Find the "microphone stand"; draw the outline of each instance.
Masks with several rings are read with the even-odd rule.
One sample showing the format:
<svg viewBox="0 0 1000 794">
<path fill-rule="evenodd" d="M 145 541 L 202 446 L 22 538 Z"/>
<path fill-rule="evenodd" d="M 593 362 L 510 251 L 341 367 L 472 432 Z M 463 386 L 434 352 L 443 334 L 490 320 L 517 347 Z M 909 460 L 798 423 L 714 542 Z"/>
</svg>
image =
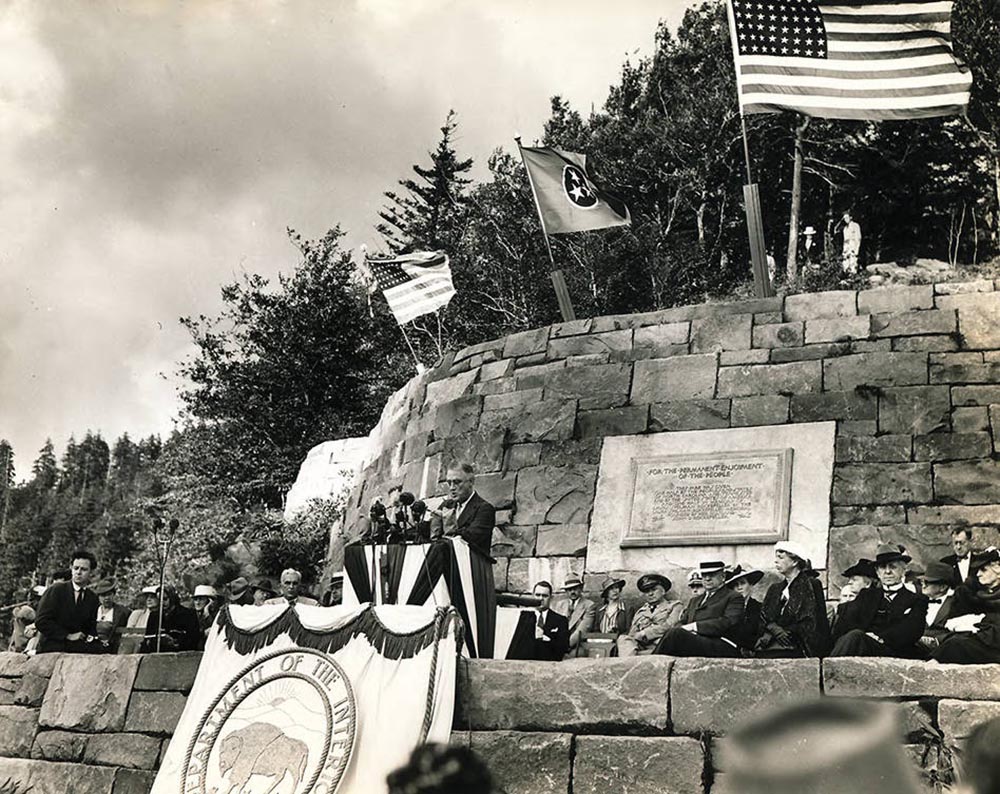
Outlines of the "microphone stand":
<svg viewBox="0 0 1000 794">
<path fill-rule="evenodd" d="M 161 539 L 160 534 L 163 528 L 163 521 L 156 517 L 153 522 L 154 542 L 157 552 L 159 567 L 158 612 L 158 619 L 156 641 L 156 653 L 161 653 L 161 643 L 163 631 L 162 624 L 163 619 L 164 599 L 165 570 L 176 531 L 179 526 L 179 520 L 171 519 L 168 524 L 168 532 L 165 538 Z M 161 553 L 161 543 L 163 548 Z"/>
</svg>

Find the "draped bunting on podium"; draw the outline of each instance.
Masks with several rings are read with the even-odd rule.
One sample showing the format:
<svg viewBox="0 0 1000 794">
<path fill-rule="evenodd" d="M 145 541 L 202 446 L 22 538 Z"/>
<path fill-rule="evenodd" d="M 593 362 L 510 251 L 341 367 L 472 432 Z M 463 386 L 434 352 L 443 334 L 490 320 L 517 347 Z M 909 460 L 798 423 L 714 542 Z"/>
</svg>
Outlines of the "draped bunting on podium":
<svg viewBox="0 0 1000 794">
<path fill-rule="evenodd" d="M 360 794 L 385 791 L 386 774 L 404 763 L 412 749 L 424 741 L 448 742 L 453 720 L 456 665 L 463 627 L 455 609 L 411 606 L 344 606 L 329 608 L 279 605 L 223 607 L 210 634 L 196 680 L 153 787 L 152 794 L 209 794 L 213 792 L 267 791 Z"/>
<path fill-rule="evenodd" d="M 449 537 L 427 544 L 362 545 L 353 543 L 345 548 L 343 604 L 376 603 L 404 603 L 430 606 L 454 605 L 465 625 L 465 650 L 473 658 L 504 658 L 517 630 L 522 610 L 497 608 L 491 559 L 472 550 L 463 539 Z"/>
</svg>

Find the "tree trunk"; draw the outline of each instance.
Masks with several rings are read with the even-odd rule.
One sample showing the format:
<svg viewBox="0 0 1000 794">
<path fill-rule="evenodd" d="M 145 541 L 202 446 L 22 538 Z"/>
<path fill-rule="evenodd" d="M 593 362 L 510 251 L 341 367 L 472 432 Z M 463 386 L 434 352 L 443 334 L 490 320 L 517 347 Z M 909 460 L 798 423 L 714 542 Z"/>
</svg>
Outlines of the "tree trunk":
<svg viewBox="0 0 1000 794">
<path fill-rule="evenodd" d="M 795 133 L 793 175 L 788 244 L 786 263 L 787 280 L 790 286 L 794 286 L 798 277 L 797 258 L 799 219 L 801 204 L 801 191 L 803 156 L 804 140 L 804 134 L 810 122 L 810 117 L 805 116 L 800 124 L 796 128 Z"/>
</svg>

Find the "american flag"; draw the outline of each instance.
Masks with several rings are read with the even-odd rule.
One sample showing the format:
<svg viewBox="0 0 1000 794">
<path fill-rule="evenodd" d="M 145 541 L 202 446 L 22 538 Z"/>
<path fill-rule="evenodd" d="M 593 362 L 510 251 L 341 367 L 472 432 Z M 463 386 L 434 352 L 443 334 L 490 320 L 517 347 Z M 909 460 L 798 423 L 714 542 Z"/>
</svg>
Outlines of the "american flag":
<svg viewBox="0 0 1000 794">
<path fill-rule="evenodd" d="M 366 257 L 365 262 L 370 270 L 378 288 L 382 290 L 390 308 L 400 326 L 423 314 L 430 313 L 447 304 L 455 293 L 448 258 L 443 252 L 417 252 L 393 257 Z"/>
<path fill-rule="evenodd" d="M 907 2 L 873 2 L 869 0 L 847 0 L 839 5 L 817 3 L 812 0 L 730 0 L 730 23 L 736 63 L 740 104 L 744 114 L 793 110 L 816 117 L 877 120 L 926 117 L 961 114 L 968 103 L 972 79 L 969 69 L 954 55 L 951 37 L 951 0 L 911 0 Z"/>
</svg>

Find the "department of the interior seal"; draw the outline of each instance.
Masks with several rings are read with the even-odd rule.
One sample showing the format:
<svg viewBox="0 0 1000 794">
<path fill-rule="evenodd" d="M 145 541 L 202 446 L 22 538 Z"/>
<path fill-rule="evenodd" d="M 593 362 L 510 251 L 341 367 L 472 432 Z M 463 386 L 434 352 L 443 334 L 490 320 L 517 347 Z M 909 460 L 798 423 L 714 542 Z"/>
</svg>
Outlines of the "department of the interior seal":
<svg viewBox="0 0 1000 794">
<path fill-rule="evenodd" d="M 328 655 L 311 649 L 293 648 L 268 653 L 240 672 L 223 687 L 202 718 L 185 755 L 181 794 L 247 794 L 269 792 L 284 794 L 334 794 L 350 761 L 356 733 L 356 703 L 352 687 L 342 668 Z"/>
</svg>

